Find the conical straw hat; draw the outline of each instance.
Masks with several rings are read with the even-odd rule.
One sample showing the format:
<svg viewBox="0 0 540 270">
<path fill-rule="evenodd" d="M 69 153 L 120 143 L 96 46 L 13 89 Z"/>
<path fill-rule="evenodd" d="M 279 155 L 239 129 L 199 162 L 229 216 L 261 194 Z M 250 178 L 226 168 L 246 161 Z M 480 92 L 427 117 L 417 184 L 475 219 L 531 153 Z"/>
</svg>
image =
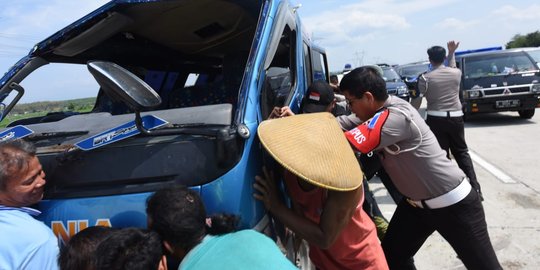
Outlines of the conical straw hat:
<svg viewBox="0 0 540 270">
<path fill-rule="evenodd" d="M 342 191 L 354 190 L 362 184 L 363 175 L 358 162 L 351 148 L 335 118 L 330 113 L 309 113 L 263 121 L 258 128 L 258 135 L 263 146 L 277 162 L 299 177 L 315 185 L 328 189 Z"/>
</svg>

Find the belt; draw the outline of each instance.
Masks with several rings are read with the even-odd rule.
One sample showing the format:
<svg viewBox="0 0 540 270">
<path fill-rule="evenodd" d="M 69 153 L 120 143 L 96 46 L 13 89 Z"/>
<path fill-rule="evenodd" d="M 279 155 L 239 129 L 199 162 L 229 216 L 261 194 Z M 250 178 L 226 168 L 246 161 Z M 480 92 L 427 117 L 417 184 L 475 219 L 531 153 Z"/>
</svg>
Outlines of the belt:
<svg viewBox="0 0 540 270">
<path fill-rule="evenodd" d="M 472 188 L 469 182 L 468 178 L 464 178 L 462 182 L 458 186 L 452 190 L 440 196 L 430 199 L 425 200 L 417 201 L 407 198 L 406 199 L 408 203 L 414 207 L 432 209 L 443 208 L 454 204 L 464 199 L 470 192 Z"/>
<path fill-rule="evenodd" d="M 461 111 L 436 111 L 428 110 L 426 111 L 427 115 L 441 117 L 458 117 L 463 116 L 463 112 Z"/>
</svg>

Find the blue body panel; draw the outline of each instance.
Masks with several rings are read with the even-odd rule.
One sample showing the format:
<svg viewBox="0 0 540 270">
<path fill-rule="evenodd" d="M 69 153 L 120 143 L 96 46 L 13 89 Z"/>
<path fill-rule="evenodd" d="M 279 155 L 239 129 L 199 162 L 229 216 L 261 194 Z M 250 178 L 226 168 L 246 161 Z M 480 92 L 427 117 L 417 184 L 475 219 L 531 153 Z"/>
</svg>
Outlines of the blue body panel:
<svg viewBox="0 0 540 270">
<path fill-rule="evenodd" d="M 234 125 L 245 125 L 249 130 L 250 136 L 245 140 L 240 160 L 231 170 L 205 185 L 190 187 L 200 192 L 209 215 L 216 213 L 228 213 L 241 215 L 240 228 L 252 228 L 258 225 L 266 213 L 262 204 L 253 198 L 253 183 L 255 176 L 262 172 L 262 150 L 257 135 L 257 125 L 268 116 L 262 116 L 259 103 L 261 90 L 264 85 L 264 64 L 266 59 L 271 36 L 275 24 L 274 20 L 281 5 L 288 5 L 288 1 L 268 1 L 262 8 L 260 20 L 256 30 L 250 56 L 247 62 L 246 71 L 241 85 L 236 112 L 234 116 Z M 43 213 L 39 218 L 55 232 L 63 241 L 85 227 L 97 225 L 104 225 L 116 227 L 146 227 L 145 203 L 151 192 L 84 198 L 44 200 L 37 205 Z M 81 33 L 97 20 L 121 5 L 164 1 L 166 0 L 117 0 L 108 3 L 37 44 L 31 52 L 11 68 L 0 80 L 0 86 L 6 85 L 32 58 L 45 52 L 49 52 L 63 42 Z M 295 12 L 297 42 L 296 49 L 296 80 L 289 104 L 293 111 L 298 111 L 307 85 L 304 76 L 305 67 L 302 26 Z"/>
</svg>

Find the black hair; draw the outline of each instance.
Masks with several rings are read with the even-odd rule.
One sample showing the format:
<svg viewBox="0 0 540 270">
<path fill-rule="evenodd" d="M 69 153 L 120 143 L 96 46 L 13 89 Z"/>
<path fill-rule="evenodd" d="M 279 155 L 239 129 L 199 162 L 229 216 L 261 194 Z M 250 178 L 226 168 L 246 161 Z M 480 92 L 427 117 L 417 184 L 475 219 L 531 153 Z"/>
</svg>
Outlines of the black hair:
<svg viewBox="0 0 540 270">
<path fill-rule="evenodd" d="M 36 155 L 36 147 L 31 143 L 27 141 L 20 139 L 16 139 L 5 142 L 0 143 L 0 190 L 4 191 L 6 187 L 7 183 L 13 175 L 18 172 L 27 170 L 29 165 L 29 160 Z"/>
<path fill-rule="evenodd" d="M 165 188 L 158 191 L 148 198 L 146 211 L 148 216 L 150 228 L 156 231 L 161 236 L 163 240 L 168 242 L 174 247 L 189 250 L 201 242 L 206 233 L 213 235 L 219 235 L 235 231 L 239 221 L 238 216 L 223 214 L 212 216 L 207 223 L 206 211 L 203 203 L 199 195 L 194 191 L 182 186 L 177 186 L 170 188 Z"/>
<path fill-rule="evenodd" d="M 59 270 L 93 270 L 96 266 L 96 254 L 95 254 L 97 247 L 101 242 L 112 234 L 116 230 L 110 227 L 100 226 L 92 226 L 94 227 L 89 227 L 75 234 L 60 251 L 58 259 Z"/>
<path fill-rule="evenodd" d="M 376 69 L 368 66 L 364 66 L 353 70 L 344 76 L 341 81 L 340 85 L 340 89 L 345 92 L 347 92 L 354 97 L 361 98 L 365 92 L 369 91 L 374 97 L 378 101 L 383 101 L 388 98 L 388 94 L 386 88 L 386 83 L 382 77 L 378 74 Z"/>
<path fill-rule="evenodd" d="M 127 228 L 116 231 L 98 245 L 95 255 L 97 259 L 96 270 L 139 270 L 158 269 L 158 267 L 163 255 L 163 248 L 161 239 L 157 233 L 153 231 L 137 228 Z"/>
<path fill-rule="evenodd" d="M 435 64 L 439 64 L 443 63 L 446 56 L 446 51 L 443 47 L 439 46 L 433 46 L 427 50 L 427 53 L 430 61 L 431 61 Z"/>
</svg>

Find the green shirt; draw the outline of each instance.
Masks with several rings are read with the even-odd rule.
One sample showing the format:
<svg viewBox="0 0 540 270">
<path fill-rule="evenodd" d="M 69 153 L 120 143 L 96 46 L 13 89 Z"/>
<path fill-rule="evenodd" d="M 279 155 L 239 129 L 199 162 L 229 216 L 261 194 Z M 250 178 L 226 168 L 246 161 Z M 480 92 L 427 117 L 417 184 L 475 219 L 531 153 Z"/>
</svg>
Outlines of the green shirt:
<svg viewBox="0 0 540 270">
<path fill-rule="evenodd" d="M 217 236 L 206 235 L 202 242 L 190 251 L 182 261 L 178 269 L 182 270 L 197 269 L 195 270 L 218 269 L 233 269 L 237 270 L 248 269 L 267 270 L 286 269 L 297 269 L 284 255 L 277 246 L 274 241 L 265 235 L 253 230 L 244 230 Z"/>
</svg>

